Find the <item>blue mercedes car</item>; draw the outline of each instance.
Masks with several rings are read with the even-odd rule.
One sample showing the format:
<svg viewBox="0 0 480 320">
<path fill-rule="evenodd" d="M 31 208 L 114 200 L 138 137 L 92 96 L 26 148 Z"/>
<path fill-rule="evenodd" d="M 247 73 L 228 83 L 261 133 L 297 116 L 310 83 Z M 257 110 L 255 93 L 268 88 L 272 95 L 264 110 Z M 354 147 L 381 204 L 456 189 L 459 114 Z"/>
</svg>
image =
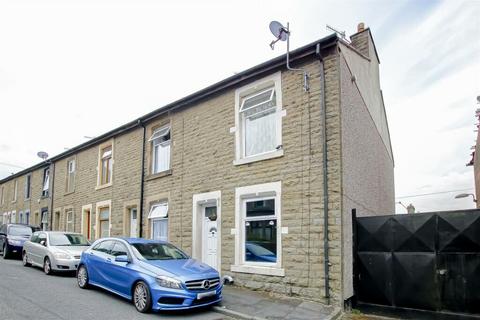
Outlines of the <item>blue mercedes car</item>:
<svg viewBox="0 0 480 320">
<path fill-rule="evenodd" d="M 86 288 L 90 285 L 102 288 L 132 301 L 138 311 L 144 313 L 154 310 L 174 310 L 187 309 L 215 304 L 222 300 L 222 285 L 218 272 L 209 266 L 190 257 L 172 244 L 166 242 L 136 238 L 103 238 L 94 242 L 90 248 L 83 252 L 77 271 L 77 283 L 82 288 Z"/>
</svg>

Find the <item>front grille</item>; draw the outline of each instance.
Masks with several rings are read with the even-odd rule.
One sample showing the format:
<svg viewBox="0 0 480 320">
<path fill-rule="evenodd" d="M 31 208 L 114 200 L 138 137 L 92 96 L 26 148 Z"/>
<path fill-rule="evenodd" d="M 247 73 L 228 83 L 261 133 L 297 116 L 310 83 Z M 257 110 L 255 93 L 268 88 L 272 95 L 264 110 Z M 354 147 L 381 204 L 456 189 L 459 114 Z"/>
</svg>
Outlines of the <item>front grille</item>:
<svg viewBox="0 0 480 320">
<path fill-rule="evenodd" d="M 80 259 L 81 256 L 80 255 L 76 255 L 75 257 L 74 255 L 74 259 Z"/>
<path fill-rule="evenodd" d="M 192 290 L 208 290 L 216 288 L 219 284 L 221 279 L 217 277 L 215 278 L 196 280 L 187 281 L 185 282 L 187 289 Z"/>
</svg>

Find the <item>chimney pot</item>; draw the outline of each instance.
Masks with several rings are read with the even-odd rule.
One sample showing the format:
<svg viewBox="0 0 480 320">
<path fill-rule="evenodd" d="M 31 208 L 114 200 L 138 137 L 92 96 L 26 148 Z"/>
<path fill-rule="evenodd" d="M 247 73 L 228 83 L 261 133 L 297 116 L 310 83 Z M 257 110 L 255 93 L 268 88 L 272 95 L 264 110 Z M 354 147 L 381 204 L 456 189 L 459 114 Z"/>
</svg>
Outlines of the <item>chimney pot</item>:
<svg viewBox="0 0 480 320">
<path fill-rule="evenodd" d="M 358 24 L 357 28 L 357 32 L 361 32 L 365 30 L 365 26 L 363 22 L 362 22 Z"/>
</svg>

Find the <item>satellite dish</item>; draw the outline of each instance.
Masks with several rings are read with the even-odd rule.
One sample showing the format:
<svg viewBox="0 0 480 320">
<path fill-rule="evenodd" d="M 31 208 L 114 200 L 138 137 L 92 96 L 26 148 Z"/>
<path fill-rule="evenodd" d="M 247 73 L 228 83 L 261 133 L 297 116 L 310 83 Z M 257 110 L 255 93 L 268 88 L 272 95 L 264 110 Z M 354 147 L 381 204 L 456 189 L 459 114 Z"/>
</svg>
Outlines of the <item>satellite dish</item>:
<svg viewBox="0 0 480 320">
<path fill-rule="evenodd" d="M 44 152 L 45 151 L 41 151 L 37 153 L 37 156 L 44 160 L 46 160 L 48 157 L 49 156 L 48 153 Z"/>
<path fill-rule="evenodd" d="M 288 31 L 282 24 L 277 21 L 272 21 L 269 26 L 270 30 L 277 40 L 285 41 L 286 40 L 288 35 Z"/>
</svg>

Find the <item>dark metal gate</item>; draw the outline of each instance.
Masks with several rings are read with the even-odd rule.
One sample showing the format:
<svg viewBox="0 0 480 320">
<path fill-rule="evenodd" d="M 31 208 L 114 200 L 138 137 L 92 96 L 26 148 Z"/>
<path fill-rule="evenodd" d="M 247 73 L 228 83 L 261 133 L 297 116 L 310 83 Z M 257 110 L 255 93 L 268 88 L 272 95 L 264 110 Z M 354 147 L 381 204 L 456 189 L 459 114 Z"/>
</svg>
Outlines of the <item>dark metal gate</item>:
<svg viewBox="0 0 480 320">
<path fill-rule="evenodd" d="M 354 289 L 357 302 L 361 304 L 383 305 L 389 307 L 476 314 L 480 314 L 480 210 L 458 211 L 354 218 Z"/>
</svg>

